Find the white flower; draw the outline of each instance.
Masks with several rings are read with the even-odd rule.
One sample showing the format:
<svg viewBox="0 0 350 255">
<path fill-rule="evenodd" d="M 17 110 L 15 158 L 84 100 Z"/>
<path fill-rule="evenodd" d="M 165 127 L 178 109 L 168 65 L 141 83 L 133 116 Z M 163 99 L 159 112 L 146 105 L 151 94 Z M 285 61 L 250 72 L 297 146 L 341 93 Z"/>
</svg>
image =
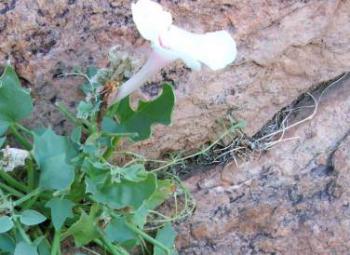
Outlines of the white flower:
<svg viewBox="0 0 350 255">
<path fill-rule="evenodd" d="M 172 17 L 170 13 L 163 10 L 162 6 L 150 0 L 140 0 L 136 3 L 131 4 L 133 19 L 141 35 L 152 43 L 153 52 L 146 63 L 137 74 L 121 86 L 117 95 L 111 95 L 109 102 L 111 104 L 122 99 L 141 86 L 154 74 L 162 68 L 174 60 L 181 59 L 189 67 L 195 70 L 199 70 L 202 63 L 206 65 L 213 70 L 218 70 L 223 68 L 234 61 L 237 55 L 236 44 L 230 34 L 226 31 L 220 31 L 201 34 L 197 34 L 186 31 L 172 24 Z"/>
<path fill-rule="evenodd" d="M 14 170 L 16 167 L 25 165 L 25 161 L 30 155 L 28 151 L 20 149 L 7 147 L 6 148 L 1 150 L 3 158 L 0 161 L 0 165 L 3 169 L 6 172 Z"/>
</svg>

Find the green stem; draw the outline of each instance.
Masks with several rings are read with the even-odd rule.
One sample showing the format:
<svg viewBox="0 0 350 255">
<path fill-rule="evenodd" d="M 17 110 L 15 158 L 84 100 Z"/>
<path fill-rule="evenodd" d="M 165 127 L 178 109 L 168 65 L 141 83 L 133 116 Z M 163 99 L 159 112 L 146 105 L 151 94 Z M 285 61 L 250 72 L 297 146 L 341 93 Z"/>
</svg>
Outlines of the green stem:
<svg viewBox="0 0 350 255">
<path fill-rule="evenodd" d="M 108 160 L 108 159 L 112 154 L 115 150 L 115 148 L 117 144 L 119 141 L 119 137 L 116 137 L 112 138 L 112 145 L 109 147 L 107 149 L 103 155 L 103 158 L 107 160 Z"/>
<path fill-rule="evenodd" d="M 7 182 L 9 184 L 13 187 L 23 192 L 28 192 L 28 188 L 26 186 L 19 182 L 10 175 L 6 173 L 3 169 L 0 168 L 0 178 Z"/>
<path fill-rule="evenodd" d="M 168 247 L 167 247 L 162 243 L 155 239 L 150 236 L 135 226 L 127 222 L 125 222 L 127 227 L 132 231 L 135 233 L 139 235 L 147 241 L 151 243 L 155 246 L 157 246 L 166 252 L 166 254 L 170 255 L 171 253 L 171 252 Z"/>
<path fill-rule="evenodd" d="M 30 159 L 28 163 L 27 169 L 28 181 L 27 179 L 29 189 L 32 190 L 34 189 L 35 185 L 35 174 L 33 165 L 33 161 Z"/>
<path fill-rule="evenodd" d="M 8 192 L 12 195 L 17 197 L 21 197 L 25 195 L 24 194 L 11 187 L 10 187 L 3 183 L 0 183 L 0 189 L 2 189 Z"/>
<path fill-rule="evenodd" d="M 93 129 L 91 126 L 91 122 L 90 124 L 87 120 L 83 120 L 79 119 L 71 112 L 69 110 L 62 102 L 57 102 L 56 105 L 60 112 L 69 120 L 77 126 L 81 126 L 85 128 L 84 125 L 86 126 L 88 131 L 91 133 L 92 133 Z"/>
<path fill-rule="evenodd" d="M 18 206 L 23 203 L 25 202 L 33 197 L 37 196 L 41 191 L 40 188 L 38 188 L 33 191 L 29 193 L 21 198 L 13 202 L 14 207 L 15 206 Z"/>
<path fill-rule="evenodd" d="M 10 127 L 11 132 L 15 137 L 19 143 L 23 146 L 24 146 L 25 149 L 30 150 L 32 149 L 32 145 L 31 144 L 28 140 L 27 138 L 26 138 L 18 132 L 16 124 L 12 125 Z"/>
<path fill-rule="evenodd" d="M 26 233 L 24 229 L 22 227 L 20 223 L 16 220 L 14 222 L 16 227 L 19 232 L 21 236 L 24 240 L 26 242 L 29 244 L 32 244 L 32 242 L 29 237 Z"/>
<path fill-rule="evenodd" d="M 61 236 L 61 232 L 60 230 L 56 230 L 54 236 L 51 252 L 51 255 L 61 255 L 60 244 Z"/>
<path fill-rule="evenodd" d="M 116 255 L 125 255 L 129 254 L 127 253 L 118 247 L 114 246 L 111 242 L 106 239 L 102 233 L 100 240 L 96 240 L 93 242 L 97 243 L 100 246 L 107 249 L 111 254 Z"/>
<path fill-rule="evenodd" d="M 33 132 L 25 127 L 19 123 L 15 123 L 15 126 L 21 130 L 32 136 L 33 136 Z"/>
</svg>

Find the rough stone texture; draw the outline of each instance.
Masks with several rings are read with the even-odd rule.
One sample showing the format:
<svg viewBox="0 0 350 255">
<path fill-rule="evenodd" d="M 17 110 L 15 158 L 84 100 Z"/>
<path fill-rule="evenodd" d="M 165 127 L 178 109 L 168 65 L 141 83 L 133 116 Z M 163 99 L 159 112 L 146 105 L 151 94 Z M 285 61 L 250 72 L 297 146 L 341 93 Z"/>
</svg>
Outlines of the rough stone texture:
<svg viewBox="0 0 350 255">
<path fill-rule="evenodd" d="M 253 135 L 281 108 L 293 101 L 297 96 L 319 82 L 328 80 L 350 69 L 350 0 L 308 0 L 282 0 L 225 0 L 177 1 L 163 0 L 159 1 L 174 14 L 175 23 L 185 28 L 198 32 L 226 29 L 232 33 L 238 44 L 239 56 L 234 64 L 221 72 L 212 72 L 205 68 L 202 72 L 192 72 L 179 63 L 172 65 L 158 76 L 143 92 L 146 96 L 153 93 L 160 80 L 174 81 L 177 89 L 177 103 L 173 127 L 156 127 L 154 139 L 135 147 L 151 156 L 156 156 L 167 151 L 197 148 L 217 135 L 217 122 L 231 115 L 236 118 L 246 120 L 248 125 L 245 131 L 248 135 Z M 51 123 L 56 127 L 65 127 L 64 119 L 55 111 L 54 102 L 63 100 L 69 107 L 74 107 L 79 97 L 78 86 L 81 80 L 76 78 L 60 79 L 60 74 L 76 65 L 85 67 L 89 64 L 95 64 L 101 67 L 106 66 L 108 49 L 117 43 L 136 60 L 144 61 L 149 44 L 138 35 L 131 18 L 130 9 L 131 1 L 121 0 L 5 0 L 0 2 L 0 63 L 10 57 L 20 75 L 33 90 L 36 100 L 36 123 Z"/>
<path fill-rule="evenodd" d="M 181 254 L 324 254 L 348 254 L 350 247 L 350 102 L 350 79 L 328 89 L 322 96 L 317 113 L 311 121 L 302 124 L 288 131 L 286 137 L 297 137 L 298 139 L 280 143 L 265 153 L 252 156 L 250 162 L 243 162 L 238 166 L 233 162 L 223 167 L 218 167 L 209 172 L 193 176 L 185 182 L 192 191 L 197 202 L 197 208 L 192 218 L 178 226 L 179 236 L 177 243 Z M 305 115 L 303 110 L 299 115 Z"/>
</svg>

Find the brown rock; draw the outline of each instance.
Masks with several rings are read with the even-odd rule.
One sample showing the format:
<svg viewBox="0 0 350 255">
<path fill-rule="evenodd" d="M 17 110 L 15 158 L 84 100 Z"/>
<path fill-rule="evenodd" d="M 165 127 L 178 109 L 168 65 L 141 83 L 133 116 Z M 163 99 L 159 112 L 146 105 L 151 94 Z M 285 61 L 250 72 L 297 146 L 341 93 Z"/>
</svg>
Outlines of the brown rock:
<svg viewBox="0 0 350 255">
<path fill-rule="evenodd" d="M 336 0 L 322 1 L 317 0 L 303 1 L 298 0 L 284 1 L 223 0 L 177 1 L 161 0 L 162 4 L 171 10 L 174 15 L 175 23 L 193 31 L 200 32 L 224 29 L 231 31 L 238 44 L 239 55 L 237 61 L 231 66 L 219 72 L 212 72 L 205 68 L 200 72 L 187 71 L 181 63 L 172 65 L 153 81 L 157 83 L 164 79 L 176 83 L 177 104 L 172 127 L 156 127 L 154 134 L 154 138 L 144 143 L 134 146 L 135 149 L 155 157 L 162 153 L 177 150 L 189 150 L 198 148 L 204 143 L 216 137 L 218 128 L 216 123 L 230 116 L 240 120 L 246 120 L 248 125 L 245 131 L 248 135 L 253 135 L 280 109 L 288 104 L 316 84 L 334 77 L 345 71 L 350 69 L 350 33 L 349 1 Z M 87 67 L 90 63 L 102 67 L 106 66 L 108 49 L 117 43 L 136 60 L 144 59 L 149 45 L 140 38 L 131 19 L 130 8 L 130 1 L 99 0 L 95 1 L 69 0 L 27 0 L 25 1 L 6 1 L 0 4 L 0 61 L 4 62 L 7 57 L 11 59 L 20 75 L 32 89 L 36 99 L 36 123 L 51 123 L 56 127 L 66 127 L 66 123 L 54 107 L 55 101 L 64 101 L 69 107 L 74 107 L 80 97 L 78 87 L 82 80 L 77 78 L 62 79 L 59 75 L 75 66 Z"/>
<path fill-rule="evenodd" d="M 194 189 L 191 177 L 188 181 L 197 202 L 197 207 L 193 216 L 178 226 L 178 231 L 181 239 L 182 233 L 188 234 L 190 228 L 191 236 L 186 244 L 178 243 L 180 254 L 316 254 L 347 254 L 350 248 L 350 125 L 350 79 L 326 89 L 320 100 L 317 113 L 312 120 L 287 131 L 286 137 L 298 137 L 298 139 L 282 142 L 263 154 L 251 155 L 251 160 L 240 165 L 228 164 L 221 171 L 217 168 L 210 172 L 192 177 L 200 183 L 205 183 L 207 178 L 216 181 L 209 187 L 196 185 Z M 305 115 L 305 109 L 295 116 L 296 120 Z M 225 181 L 229 178 L 230 182 Z"/>
</svg>

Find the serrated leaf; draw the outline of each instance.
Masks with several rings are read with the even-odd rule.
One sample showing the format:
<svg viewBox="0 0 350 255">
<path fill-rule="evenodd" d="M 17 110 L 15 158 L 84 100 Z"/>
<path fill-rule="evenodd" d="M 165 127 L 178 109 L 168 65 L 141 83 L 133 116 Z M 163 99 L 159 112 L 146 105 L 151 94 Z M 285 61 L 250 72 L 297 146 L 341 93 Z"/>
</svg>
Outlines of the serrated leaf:
<svg viewBox="0 0 350 255">
<path fill-rule="evenodd" d="M 25 225 L 30 226 L 39 224 L 45 221 L 46 219 L 46 217 L 40 213 L 34 210 L 28 209 L 29 210 L 24 210 L 20 215 L 20 222 Z"/>
<path fill-rule="evenodd" d="M 108 239 L 112 242 L 122 243 L 131 241 L 136 243 L 138 238 L 136 234 L 128 228 L 125 222 L 126 219 L 123 217 L 114 217 L 109 223 L 105 230 L 106 235 Z"/>
<path fill-rule="evenodd" d="M 73 217 L 72 209 L 74 205 L 74 203 L 66 199 L 54 198 L 47 202 L 46 207 L 50 208 L 51 210 L 51 219 L 56 230 L 60 230 L 63 225 L 66 219 L 69 218 Z"/>
<path fill-rule="evenodd" d="M 143 164 L 134 164 L 127 167 L 121 168 L 118 169 L 120 174 L 127 180 L 134 182 L 138 182 L 142 181 L 146 179 L 148 174 L 145 169 Z"/>
<path fill-rule="evenodd" d="M 47 129 L 39 133 L 34 134 L 34 144 L 33 151 L 34 157 L 41 170 L 39 185 L 40 187 L 48 189 L 64 190 L 70 186 L 74 179 L 74 169 L 70 162 L 71 162 L 72 158 L 76 156 L 77 153 L 71 142 L 65 137 L 56 135 L 51 129 Z"/>
<path fill-rule="evenodd" d="M 76 246 L 80 247 L 86 244 L 99 237 L 99 235 L 98 226 L 97 226 L 94 212 L 90 212 L 88 216 L 83 210 L 82 213 L 78 221 L 73 224 L 66 232 L 66 235 L 72 235 L 74 239 Z"/>
<path fill-rule="evenodd" d="M 7 129 L 11 123 L 17 122 L 25 118 L 29 117 L 32 112 L 33 108 L 33 104 L 32 99 L 28 91 L 21 87 L 19 79 L 14 69 L 10 65 L 6 65 L 3 73 L 0 78 L 0 135 L 2 135 Z"/>
<path fill-rule="evenodd" d="M 128 207 L 135 210 L 142 205 L 143 201 L 149 198 L 153 193 L 157 186 L 157 177 L 153 174 L 148 174 L 147 178 L 140 182 L 132 182 L 124 179 L 117 183 L 109 182 L 101 183 L 100 179 L 86 178 L 87 192 L 91 193 L 93 199 L 97 202 L 105 204 L 115 209 L 119 209 Z"/>
<path fill-rule="evenodd" d="M 17 243 L 14 253 L 14 255 L 38 255 L 36 247 L 29 244 L 25 242 L 21 242 Z"/>
<path fill-rule="evenodd" d="M 142 204 L 132 216 L 132 221 L 136 223 L 139 228 L 143 228 L 146 222 L 147 218 L 147 216 L 151 210 L 155 209 L 168 199 L 174 192 L 176 188 L 175 184 L 169 180 L 158 180 L 158 184 L 157 188 L 153 194 L 152 193 L 151 197 L 144 201 Z"/>
<path fill-rule="evenodd" d="M 12 229 L 14 225 L 10 217 L 6 216 L 1 216 L 0 219 L 0 233 L 4 233 Z"/>
<path fill-rule="evenodd" d="M 159 97 L 152 101 L 140 101 L 138 108 L 134 111 L 130 106 L 129 97 L 124 99 L 115 107 L 111 108 L 113 117 L 116 117 L 116 121 L 109 117 L 105 117 L 102 123 L 102 128 L 105 132 L 114 133 L 135 133 L 138 135 L 130 138 L 135 141 L 143 140 L 149 138 L 151 133 L 151 126 L 157 123 L 167 125 L 171 124 L 171 115 L 174 107 L 175 99 L 174 93 L 172 87 L 167 84 L 163 86 L 162 94 Z"/>
<path fill-rule="evenodd" d="M 12 254 L 13 254 L 15 248 L 15 244 L 14 242 L 9 235 L 5 234 L 0 234 L 0 252 L 8 252 Z"/>
<path fill-rule="evenodd" d="M 159 230 L 157 234 L 156 239 L 157 240 L 167 247 L 168 247 L 171 252 L 170 251 L 170 255 L 174 255 L 177 254 L 174 244 L 175 244 L 176 233 L 174 229 L 170 223 L 167 223 L 164 227 Z M 155 246 L 154 249 L 154 255 L 169 255 L 164 250 L 157 246 Z"/>
</svg>

